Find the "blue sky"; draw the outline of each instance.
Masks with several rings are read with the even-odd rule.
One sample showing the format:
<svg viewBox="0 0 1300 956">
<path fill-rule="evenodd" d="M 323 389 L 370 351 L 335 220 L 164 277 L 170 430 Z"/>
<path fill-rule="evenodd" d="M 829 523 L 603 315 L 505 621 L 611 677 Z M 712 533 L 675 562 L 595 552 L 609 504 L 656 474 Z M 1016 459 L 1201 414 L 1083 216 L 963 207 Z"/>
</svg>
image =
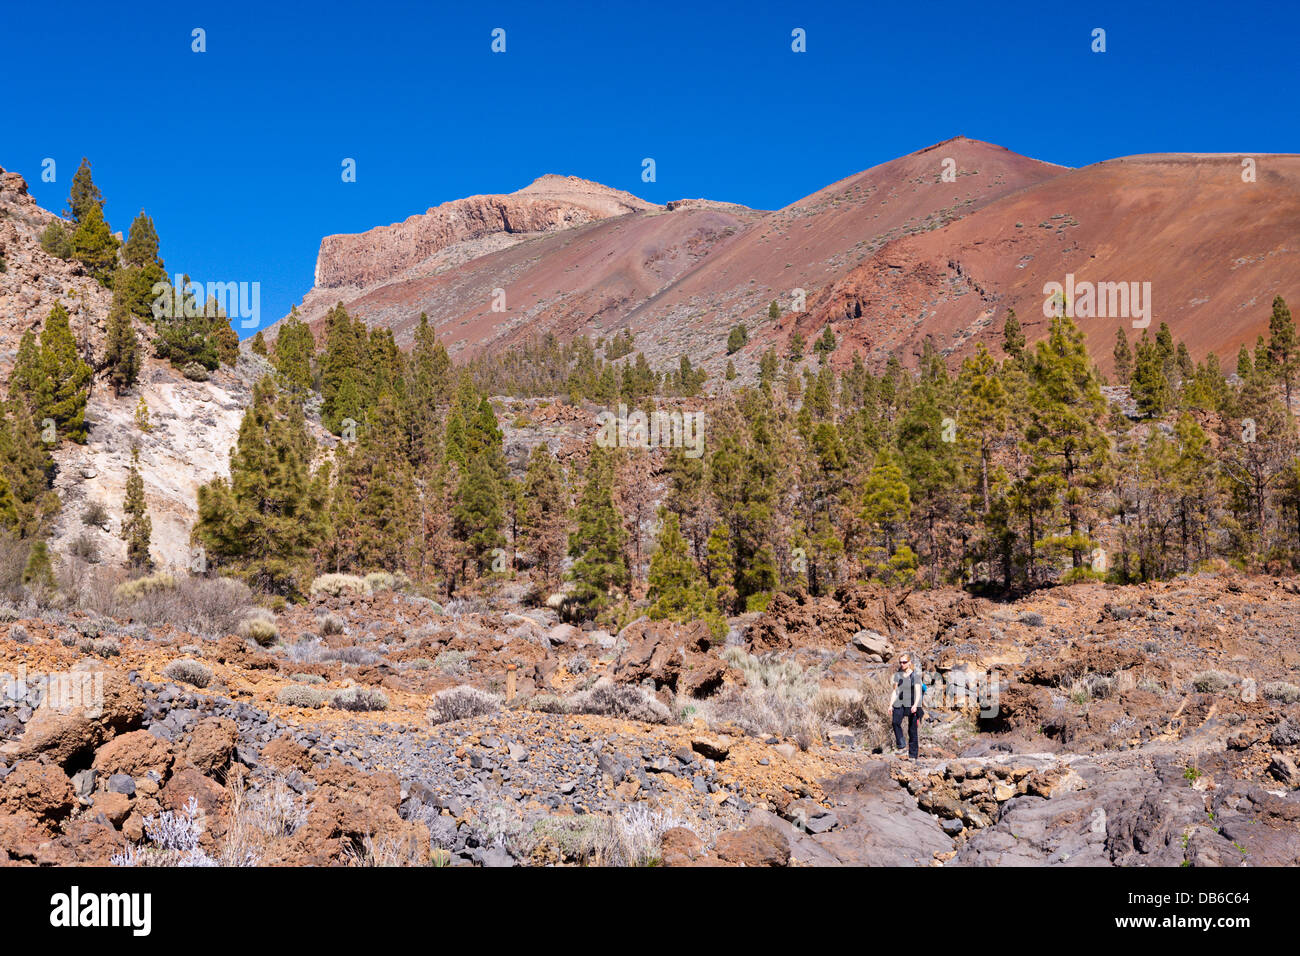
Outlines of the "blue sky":
<svg viewBox="0 0 1300 956">
<path fill-rule="evenodd" d="M 466 3 L 244 3 L 10 4 L 0 45 L 0 75 L 8 106 L 0 132 L 0 166 L 23 173 L 40 205 L 61 212 L 78 161 L 89 156 L 113 227 L 124 231 L 141 207 L 155 217 L 169 271 L 185 270 L 197 281 L 260 281 L 263 325 L 280 317 L 310 287 L 320 237 L 395 222 L 452 198 L 518 189 L 545 172 L 578 175 L 658 201 L 699 196 L 775 209 L 857 171 L 958 134 L 998 143 L 1025 155 L 1071 166 L 1147 151 L 1293 152 L 1300 148 L 1300 3 L 956 3 Z M 343 183 L 340 164 L 348 156 L 357 161 L 357 182 Z M 191 29 L 206 30 L 207 53 L 191 52 Z M 506 29 L 506 53 L 491 53 L 491 30 Z M 807 53 L 791 52 L 791 30 L 806 30 Z M 57 182 L 39 181 L 45 157 L 57 162 Z M 656 160 L 657 182 L 641 182 L 644 157 Z M 1106 53 L 1091 52 L 1091 32 L 1106 29 Z"/>
</svg>

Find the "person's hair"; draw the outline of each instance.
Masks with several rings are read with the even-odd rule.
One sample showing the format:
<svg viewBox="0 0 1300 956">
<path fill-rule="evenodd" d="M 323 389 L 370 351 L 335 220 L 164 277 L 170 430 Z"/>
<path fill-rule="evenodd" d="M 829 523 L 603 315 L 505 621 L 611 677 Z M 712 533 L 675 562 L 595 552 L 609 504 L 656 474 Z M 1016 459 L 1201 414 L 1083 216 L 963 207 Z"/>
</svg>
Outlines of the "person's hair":
<svg viewBox="0 0 1300 956">
<path fill-rule="evenodd" d="M 898 659 L 900 663 L 912 663 L 912 656 L 909 652 L 905 651 L 900 654 Z"/>
</svg>

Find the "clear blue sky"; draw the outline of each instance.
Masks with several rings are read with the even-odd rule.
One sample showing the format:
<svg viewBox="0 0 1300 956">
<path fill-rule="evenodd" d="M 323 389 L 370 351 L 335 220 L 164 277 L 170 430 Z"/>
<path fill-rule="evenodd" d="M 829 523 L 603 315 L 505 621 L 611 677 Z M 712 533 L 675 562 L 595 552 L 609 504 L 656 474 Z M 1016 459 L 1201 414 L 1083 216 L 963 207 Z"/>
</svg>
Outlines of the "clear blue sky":
<svg viewBox="0 0 1300 956">
<path fill-rule="evenodd" d="M 578 175 L 658 201 L 700 196 L 774 209 L 862 169 L 958 134 L 998 143 L 1023 154 L 1070 166 L 1146 151 L 1293 152 L 1300 148 L 1300 4 L 1295 2 L 1069 3 L 914 2 L 910 3 L 465 3 L 249 3 L 12 3 L 6 9 L 0 71 L 7 107 L 0 129 L 0 166 L 24 173 L 41 205 L 61 212 L 79 158 L 90 157 L 112 227 L 124 230 L 141 207 L 155 217 L 169 271 L 186 270 L 198 281 L 261 281 L 263 325 L 280 317 L 310 286 L 320 237 L 395 222 L 454 197 L 518 189 L 545 172 Z M 207 53 L 191 53 L 191 29 L 206 29 Z M 58 182 L 39 181 L 44 157 L 57 160 Z M 491 30 L 506 29 L 507 53 L 491 53 Z M 340 181 L 344 157 L 357 159 L 357 183 Z M 1106 29 L 1107 53 L 1089 50 L 1094 27 Z M 642 158 L 657 162 L 657 183 L 641 182 Z M 795 26 L 807 31 L 807 53 L 790 51 Z"/>
</svg>

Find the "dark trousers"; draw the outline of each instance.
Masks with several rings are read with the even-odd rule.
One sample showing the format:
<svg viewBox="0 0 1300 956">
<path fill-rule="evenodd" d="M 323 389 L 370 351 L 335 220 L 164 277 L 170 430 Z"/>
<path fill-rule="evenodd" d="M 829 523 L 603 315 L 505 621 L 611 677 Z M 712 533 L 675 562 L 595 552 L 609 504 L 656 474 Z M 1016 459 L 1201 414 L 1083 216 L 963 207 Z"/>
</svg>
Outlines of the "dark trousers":
<svg viewBox="0 0 1300 956">
<path fill-rule="evenodd" d="M 901 750 L 904 745 L 903 724 L 906 718 L 908 733 L 908 751 L 910 757 L 917 758 L 919 750 L 919 724 L 922 710 L 918 707 L 915 713 L 911 712 L 910 708 L 894 707 L 892 711 L 892 724 L 896 747 Z"/>
</svg>

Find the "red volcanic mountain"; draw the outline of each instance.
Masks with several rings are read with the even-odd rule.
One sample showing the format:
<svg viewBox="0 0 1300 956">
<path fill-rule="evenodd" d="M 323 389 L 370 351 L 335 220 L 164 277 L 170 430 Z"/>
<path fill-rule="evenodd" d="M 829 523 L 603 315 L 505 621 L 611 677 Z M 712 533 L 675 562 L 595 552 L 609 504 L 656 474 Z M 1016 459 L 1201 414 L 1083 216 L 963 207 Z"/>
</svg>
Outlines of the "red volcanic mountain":
<svg viewBox="0 0 1300 956">
<path fill-rule="evenodd" d="M 1113 160 L 1070 171 L 1004 197 L 936 231 L 895 241 L 822 291 L 794 324 L 807 335 L 829 323 L 842 335 L 841 357 L 857 348 L 878 360 L 898 351 L 913 354 L 928 335 L 944 350 L 966 352 L 977 342 L 997 340 L 1007 309 L 1014 308 L 1030 340 L 1046 330 L 1044 285 L 1073 276 L 1075 283 L 1149 283 L 1151 332 L 1164 321 L 1197 359 L 1211 351 L 1230 361 L 1240 346 L 1266 331 L 1274 295 L 1300 302 L 1300 155 L 1255 156 L 1256 181 L 1243 181 L 1242 156 L 1161 154 Z M 1124 316 L 1078 316 L 1093 358 L 1109 369 L 1116 327 L 1124 324 L 1131 338 L 1142 333 Z"/>
<path fill-rule="evenodd" d="M 1166 320 L 1198 357 L 1214 348 L 1224 357 L 1265 328 L 1274 293 L 1300 301 L 1300 156 L 1256 156 L 1256 182 L 1243 182 L 1241 156 L 1160 155 L 1114 160 L 1075 170 L 1027 158 L 990 144 L 958 137 L 859 173 L 772 213 L 703 200 L 684 200 L 661 207 L 575 177 L 546 176 L 516 193 L 456 200 L 393 226 L 323 240 L 314 286 L 300 309 L 314 323 L 338 300 L 371 324 L 390 325 L 403 345 L 424 311 L 454 355 L 466 356 L 533 336 L 603 335 L 627 327 L 653 364 L 673 363 L 682 352 L 715 371 L 723 364 L 727 331 L 743 318 L 751 332 L 750 345 L 735 357 L 743 375 L 769 344 L 783 344 L 796 328 L 811 339 L 829 322 L 840 338 L 839 362 L 860 351 L 876 365 L 895 352 L 908 359 L 928 336 L 945 352 L 960 354 L 998 336 L 1007 308 L 1015 308 L 1030 339 L 1045 329 L 1043 285 L 1048 282 L 1150 282 L 1153 324 Z M 1107 365 L 1118 319 L 1079 318 L 1095 357 Z M 767 318 L 772 299 L 782 307 L 779 321 Z M 806 310 L 793 313 L 800 289 Z"/>
</svg>

